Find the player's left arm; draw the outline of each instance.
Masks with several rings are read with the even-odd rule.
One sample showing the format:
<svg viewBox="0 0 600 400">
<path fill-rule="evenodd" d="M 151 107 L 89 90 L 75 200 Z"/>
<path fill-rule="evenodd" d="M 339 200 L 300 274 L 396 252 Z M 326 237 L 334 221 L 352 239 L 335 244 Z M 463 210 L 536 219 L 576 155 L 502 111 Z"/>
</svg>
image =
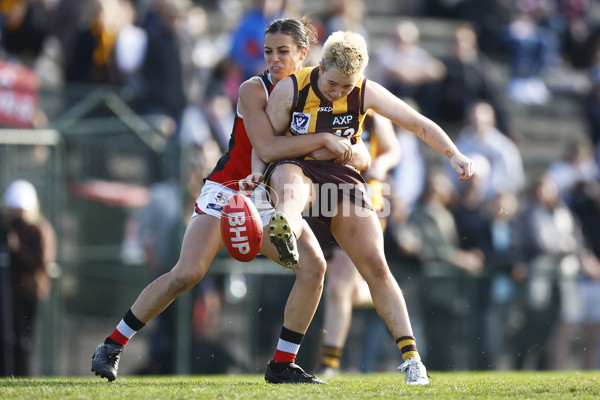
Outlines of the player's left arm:
<svg viewBox="0 0 600 400">
<path fill-rule="evenodd" d="M 443 129 L 433 121 L 419 113 L 403 101 L 395 96 L 381 85 L 369 79 L 366 84 L 365 93 L 365 108 L 369 108 L 407 130 L 416 134 L 426 143 L 431 147 L 448 157 L 452 166 L 459 174 L 459 180 L 463 181 L 469 179 L 473 174 L 473 162 L 468 157 L 464 156 Z"/>
</svg>

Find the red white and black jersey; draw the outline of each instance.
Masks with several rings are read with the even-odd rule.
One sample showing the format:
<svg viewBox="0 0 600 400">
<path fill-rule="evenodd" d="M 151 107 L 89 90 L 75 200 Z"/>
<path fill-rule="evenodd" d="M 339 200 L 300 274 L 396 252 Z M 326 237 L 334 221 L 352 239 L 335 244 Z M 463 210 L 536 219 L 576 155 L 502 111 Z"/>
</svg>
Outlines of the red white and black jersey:
<svg viewBox="0 0 600 400">
<path fill-rule="evenodd" d="M 205 179 L 224 185 L 235 190 L 239 190 L 238 181 L 248 176 L 251 172 L 251 158 L 252 146 L 247 134 L 242 115 L 236 109 L 236 115 L 229 143 L 228 151 L 222 156 L 213 170 Z M 274 86 L 269 73 L 266 71 L 258 76 L 264 88 L 267 100 Z"/>
</svg>

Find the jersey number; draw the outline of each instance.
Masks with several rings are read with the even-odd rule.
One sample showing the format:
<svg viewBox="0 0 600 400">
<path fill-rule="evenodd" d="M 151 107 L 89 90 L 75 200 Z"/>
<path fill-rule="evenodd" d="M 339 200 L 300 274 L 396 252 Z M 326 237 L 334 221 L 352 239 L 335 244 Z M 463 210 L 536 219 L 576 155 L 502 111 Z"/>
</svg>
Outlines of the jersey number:
<svg viewBox="0 0 600 400">
<path fill-rule="evenodd" d="M 350 137 L 354 135 L 355 131 L 355 129 L 353 128 L 347 128 L 342 134 L 342 130 L 339 129 L 334 132 L 335 135 L 343 137 Z"/>
</svg>

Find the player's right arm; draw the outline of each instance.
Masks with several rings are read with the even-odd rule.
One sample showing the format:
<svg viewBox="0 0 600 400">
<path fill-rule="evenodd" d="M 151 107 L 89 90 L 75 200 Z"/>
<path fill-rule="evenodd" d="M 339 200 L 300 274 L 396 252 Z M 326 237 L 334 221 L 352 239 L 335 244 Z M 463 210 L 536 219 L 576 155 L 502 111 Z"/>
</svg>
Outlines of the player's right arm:
<svg viewBox="0 0 600 400">
<path fill-rule="evenodd" d="M 416 134 L 427 144 L 449 158 L 452 168 L 459 173 L 459 180 L 462 181 L 469 179 L 474 173 L 472 160 L 462 154 L 450 138 L 442 128 L 430 119 L 419 113 L 379 84 L 371 80 L 366 83 L 365 94 L 365 108 L 370 108 L 379 114 L 389 119 L 398 125 Z"/>
</svg>

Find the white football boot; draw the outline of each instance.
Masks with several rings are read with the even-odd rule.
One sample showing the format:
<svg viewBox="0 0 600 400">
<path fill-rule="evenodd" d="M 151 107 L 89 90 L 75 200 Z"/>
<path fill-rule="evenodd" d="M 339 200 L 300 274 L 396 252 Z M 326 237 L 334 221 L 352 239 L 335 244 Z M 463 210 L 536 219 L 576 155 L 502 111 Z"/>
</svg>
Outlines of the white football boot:
<svg viewBox="0 0 600 400">
<path fill-rule="evenodd" d="M 422 385 L 429 384 L 429 378 L 426 369 L 424 365 L 419 359 L 413 358 L 409 358 L 401 364 L 397 369 L 401 372 L 406 372 L 406 376 L 405 383 L 413 385 Z"/>
</svg>

